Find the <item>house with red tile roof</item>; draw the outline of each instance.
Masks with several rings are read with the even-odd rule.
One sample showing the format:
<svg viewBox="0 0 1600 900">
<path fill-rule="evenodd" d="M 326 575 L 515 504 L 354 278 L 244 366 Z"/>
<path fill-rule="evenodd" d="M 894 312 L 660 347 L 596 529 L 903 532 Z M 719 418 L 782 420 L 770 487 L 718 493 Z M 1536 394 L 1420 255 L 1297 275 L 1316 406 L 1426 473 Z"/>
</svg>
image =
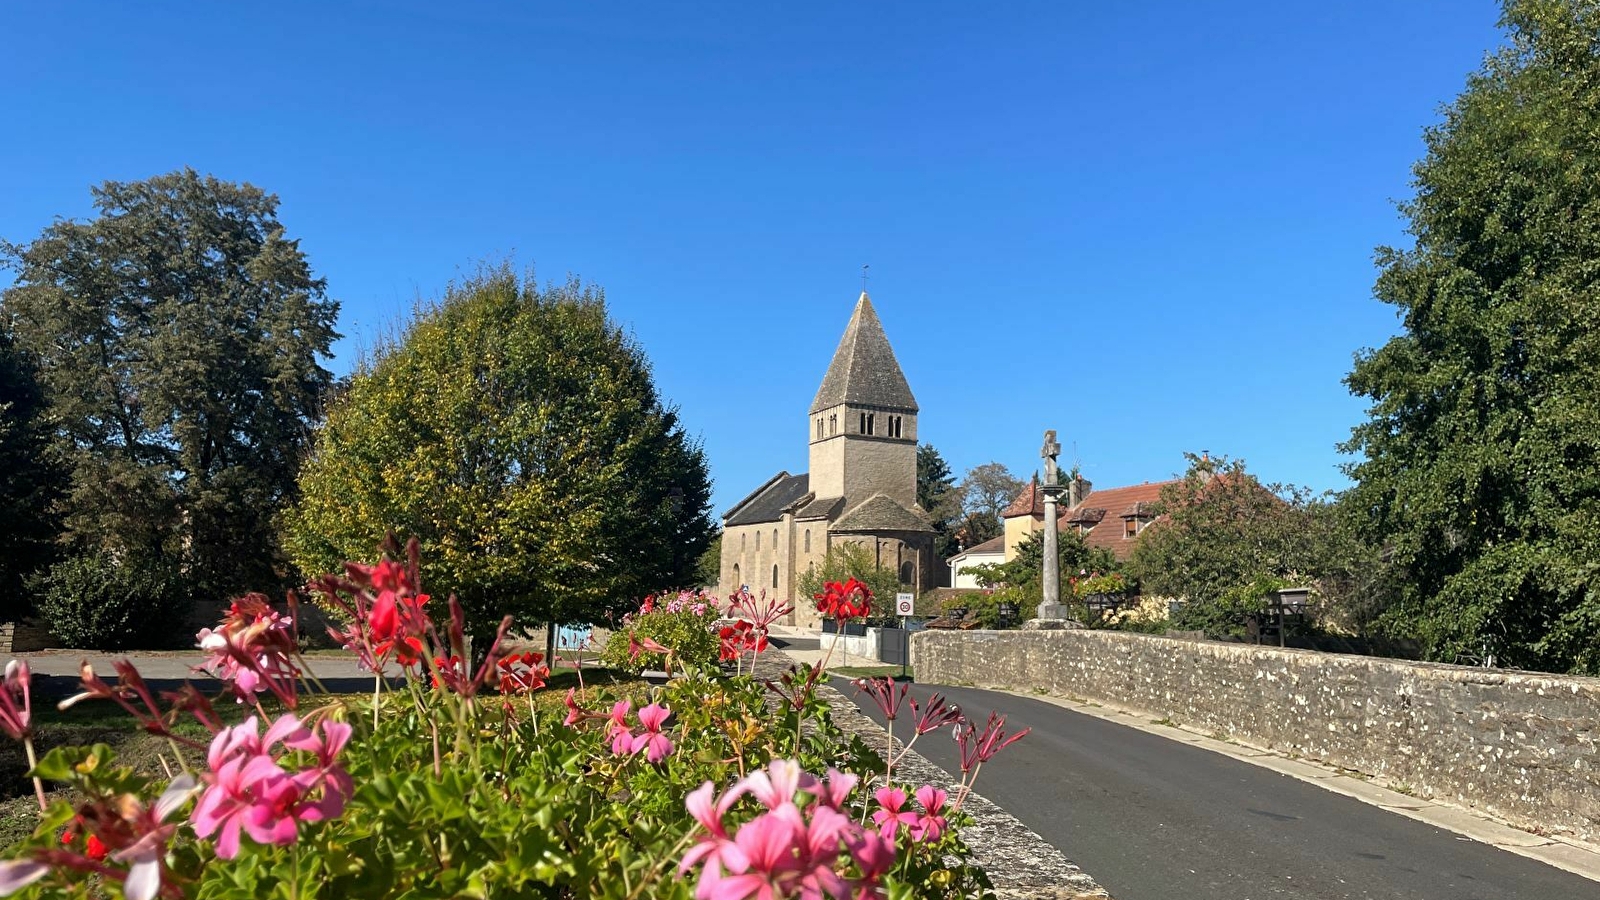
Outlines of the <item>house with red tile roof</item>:
<svg viewBox="0 0 1600 900">
<path fill-rule="evenodd" d="M 1072 530 L 1080 533 L 1089 547 L 1107 549 L 1123 561 L 1128 558 L 1143 531 L 1156 517 L 1153 509 L 1164 487 L 1178 483 L 1176 479 L 1119 487 L 1098 489 L 1079 475 L 1068 486 L 1067 494 L 1061 498 L 1058 526 L 1062 532 Z M 1044 516 L 1043 495 L 1036 477 L 1003 513 L 1006 561 L 1014 558 L 1021 543 L 1033 534 L 1043 530 Z"/>
</svg>

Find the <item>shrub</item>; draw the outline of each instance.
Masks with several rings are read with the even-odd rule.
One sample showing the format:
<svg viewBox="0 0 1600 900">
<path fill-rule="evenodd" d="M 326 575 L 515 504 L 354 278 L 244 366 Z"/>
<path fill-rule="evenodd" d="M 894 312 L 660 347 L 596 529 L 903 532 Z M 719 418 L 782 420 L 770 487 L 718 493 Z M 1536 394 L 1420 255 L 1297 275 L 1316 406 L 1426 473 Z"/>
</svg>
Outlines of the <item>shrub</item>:
<svg viewBox="0 0 1600 900">
<path fill-rule="evenodd" d="M 686 591 L 665 599 L 648 596 L 639 610 L 624 617 L 620 627 L 609 637 L 601 655 L 601 663 L 614 670 L 637 673 L 646 670 L 664 670 L 668 665 L 665 654 L 641 649 L 647 639 L 673 652 L 673 667 L 703 668 L 713 664 L 719 656 L 720 640 L 714 626 L 720 615 L 717 599 L 709 594 Z"/>
<path fill-rule="evenodd" d="M 888 678 L 862 683 L 891 723 L 902 714 L 900 750 L 886 734 L 883 757 L 831 721 L 820 666 L 793 670 L 769 683 L 695 670 L 661 688 L 578 686 L 551 704 L 538 695 L 550 674 L 536 654 L 501 655 L 504 622 L 477 673 L 465 666 L 465 614 L 452 599 L 448 618 L 435 623 L 429 598 L 417 592 L 416 569 L 386 561 L 320 579 L 312 588 L 350 616 L 339 636 L 371 668 L 399 665 L 402 684 L 376 683 L 373 697 L 305 697 L 289 619 L 256 595 L 236 600 L 223 623 L 200 634 L 224 691 L 210 697 L 191 685 L 156 702 L 131 664 L 121 662 L 117 687 L 88 674 L 80 697 L 118 705 L 190 763 L 183 774 L 163 777 L 119 767 L 109 746 L 53 749 L 34 769 L 34 776 L 71 789 L 51 801 L 40 788 L 40 826 L 0 861 L 0 885 L 25 897 L 98 895 L 108 884 L 130 900 L 196 897 L 576 897 L 689 899 L 736 875 L 763 896 L 872 897 L 925 900 L 994 896 L 958 834 L 970 820 L 962 808 L 985 761 L 1027 732 L 1010 733 L 994 714 L 981 727 L 936 696 L 920 701 Z M 895 782 L 895 763 L 918 738 L 954 726 L 962 773 L 946 790 Z M 19 664 L 0 683 L 0 730 L 32 749 L 27 668 Z M 269 724 L 254 717 L 226 728 L 212 703 L 234 697 L 248 705 L 267 692 L 288 710 Z M 192 740 L 171 726 L 191 714 L 214 735 L 209 742 Z"/>
<path fill-rule="evenodd" d="M 189 606 L 177 576 L 168 568 L 148 561 L 115 562 L 101 554 L 84 554 L 57 563 L 33 581 L 38 611 L 58 638 L 74 649 L 118 650 L 170 646 L 185 620 Z"/>
</svg>

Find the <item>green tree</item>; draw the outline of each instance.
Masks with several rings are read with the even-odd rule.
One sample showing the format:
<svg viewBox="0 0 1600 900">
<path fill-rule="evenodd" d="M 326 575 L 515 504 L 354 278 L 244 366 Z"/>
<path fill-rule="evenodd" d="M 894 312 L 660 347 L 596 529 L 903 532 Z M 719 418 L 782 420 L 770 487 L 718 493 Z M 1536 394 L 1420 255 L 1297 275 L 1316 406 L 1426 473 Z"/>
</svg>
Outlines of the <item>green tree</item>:
<svg viewBox="0 0 1600 900">
<path fill-rule="evenodd" d="M 8 330 L 0 324 L 0 598 L 0 620 L 16 618 L 29 610 L 23 580 L 32 573 L 43 569 L 52 559 L 60 525 L 56 509 L 65 475 L 54 465 L 42 394 L 31 363 L 15 345 Z"/>
<path fill-rule="evenodd" d="M 1387 624 L 1393 633 L 1421 637 L 1433 658 L 1449 660 L 1490 655 L 1513 666 L 1600 673 L 1600 396 L 1600 201 L 1600 4 L 1587 0 L 1506 0 L 1501 23 L 1510 39 L 1474 73 L 1438 125 L 1425 131 L 1426 154 L 1414 169 L 1416 196 L 1400 206 L 1415 242 L 1411 248 L 1379 248 L 1376 297 L 1396 308 L 1404 328 L 1386 346 L 1359 354 L 1346 383 L 1373 405 L 1344 448 L 1363 457 L 1348 470 L 1357 483 L 1350 498 L 1368 540 L 1383 547 L 1401 573 Z"/>
<path fill-rule="evenodd" d="M 542 289 L 502 264 L 451 288 L 437 305 L 420 310 L 399 337 L 356 373 L 343 399 L 331 409 L 301 476 L 302 499 L 285 518 L 285 544 L 303 572 L 327 570 L 348 558 L 369 558 L 388 531 L 420 539 L 425 587 L 432 595 L 458 595 L 479 635 L 509 612 L 521 622 L 590 622 L 637 603 L 647 592 L 695 585 L 697 564 L 713 536 L 709 480 L 702 451 L 657 394 L 644 352 L 608 317 L 602 291 L 575 281 Z"/>
<path fill-rule="evenodd" d="M 715 590 L 720 583 L 721 573 L 721 549 L 723 536 L 721 532 L 717 531 L 698 560 L 696 567 L 696 578 L 699 587 Z"/>
<path fill-rule="evenodd" d="M 1239 596 L 1238 591 L 1274 578 L 1318 586 L 1322 579 L 1350 578 L 1354 562 L 1336 530 L 1338 520 L 1326 504 L 1304 489 L 1281 485 L 1265 486 L 1246 470 L 1244 463 L 1220 457 L 1202 458 L 1188 455 L 1191 464 L 1183 479 L 1164 488 L 1154 511 L 1161 517 L 1142 534 L 1129 560 L 1129 568 L 1138 580 L 1143 593 L 1186 600 L 1178 625 L 1223 632 L 1244 624 L 1227 598 Z"/>
<path fill-rule="evenodd" d="M 83 551 L 181 569 L 191 594 L 204 596 L 276 587 L 283 571 L 271 521 L 278 506 L 293 496 L 296 473 L 332 378 L 321 365 L 333 340 L 337 306 L 277 217 L 278 198 L 249 185 L 227 183 L 186 170 L 138 182 L 108 182 L 92 190 L 98 216 L 89 222 L 58 220 L 30 244 L 3 246 L 18 279 L 0 300 L 20 347 L 35 360 L 56 433 L 56 450 L 71 472 L 65 507 L 70 538 Z"/>
<path fill-rule="evenodd" d="M 1028 483 L 1017 478 L 1001 463 L 991 462 L 969 469 L 959 488 L 962 506 L 962 515 L 959 529 L 965 546 L 973 546 L 1001 535 L 1003 531 L 1002 513 Z"/>
<path fill-rule="evenodd" d="M 954 532 L 953 523 L 959 522 L 961 515 L 961 492 L 957 489 L 954 476 L 948 464 L 934 446 L 925 443 L 920 445 L 917 452 L 917 502 L 928 514 L 936 533 L 935 548 L 936 558 L 942 560 L 959 552 L 959 541 Z"/>
</svg>

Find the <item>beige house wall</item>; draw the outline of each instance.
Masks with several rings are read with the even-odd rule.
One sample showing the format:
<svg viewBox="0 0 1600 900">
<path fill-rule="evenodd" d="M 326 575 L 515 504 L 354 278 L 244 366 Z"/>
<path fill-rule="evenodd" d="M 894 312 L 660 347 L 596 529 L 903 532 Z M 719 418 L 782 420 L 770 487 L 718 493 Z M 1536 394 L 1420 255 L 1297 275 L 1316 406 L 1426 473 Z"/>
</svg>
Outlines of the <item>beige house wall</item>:
<svg viewBox="0 0 1600 900">
<path fill-rule="evenodd" d="M 1004 560 L 1009 562 L 1016 557 L 1018 546 L 1029 537 L 1042 529 L 1042 519 L 1029 515 L 1020 515 L 1004 520 Z"/>
</svg>

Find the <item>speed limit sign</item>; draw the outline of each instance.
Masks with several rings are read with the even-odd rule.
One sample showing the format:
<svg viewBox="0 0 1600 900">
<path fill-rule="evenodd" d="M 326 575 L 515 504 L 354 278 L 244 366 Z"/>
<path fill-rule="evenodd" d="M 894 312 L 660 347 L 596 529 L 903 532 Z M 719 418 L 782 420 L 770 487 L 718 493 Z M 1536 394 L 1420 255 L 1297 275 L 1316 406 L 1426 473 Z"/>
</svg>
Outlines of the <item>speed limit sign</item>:
<svg viewBox="0 0 1600 900">
<path fill-rule="evenodd" d="M 898 616 L 910 616 L 914 614 L 914 594 L 905 592 L 896 594 L 896 611 Z"/>
</svg>

